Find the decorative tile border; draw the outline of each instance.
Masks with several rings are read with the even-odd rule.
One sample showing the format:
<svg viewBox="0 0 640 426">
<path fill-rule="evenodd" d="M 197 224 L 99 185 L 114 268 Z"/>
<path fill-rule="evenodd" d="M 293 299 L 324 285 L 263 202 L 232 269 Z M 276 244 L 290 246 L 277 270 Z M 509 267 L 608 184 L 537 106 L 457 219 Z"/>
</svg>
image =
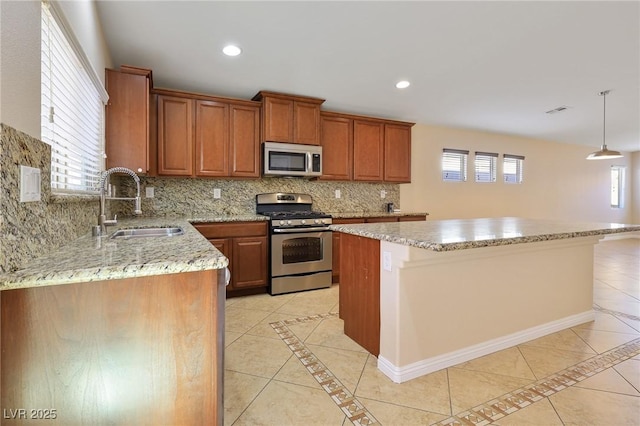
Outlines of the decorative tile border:
<svg viewBox="0 0 640 426">
<path fill-rule="evenodd" d="M 600 306 L 596 304 L 593 305 L 594 310 L 612 315 L 617 317 L 621 317 L 636 321 L 640 321 L 640 317 L 629 314 L 624 313 L 607 309 Z"/>
<path fill-rule="evenodd" d="M 629 342 L 532 383 L 522 388 L 511 392 L 433 424 L 433 426 L 485 426 L 578 383 L 592 376 L 640 354 L 640 337 Z M 337 313 L 328 313 L 275 322 L 270 324 L 276 332 L 354 425 L 376 425 L 380 424 L 366 408 L 339 380 L 305 345 L 287 326 L 335 317 Z M 622 316 L 639 321 L 639 317 L 605 309 L 595 305 L 593 309 L 616 316 Z"/>
<path fill-rule="evenodd" d="M 337 313 L 329 313 L 309 316 L 290 320 L 286 320 L 275 322 L 270 324 L 279 336 L 288 346 L 305 367 L 354 425 L 358 426 L 373 425 L 380 424 L 375 418 L 364 406 L 339 380 L 304 344 L 287 326 L 328 318 L 337 317 Z"/>
<path fill-rule="evenodd" d="M 611 367 L 640 354 L 640 338 L 639 338 L 599 355 L 537 381 L 523 388 L 509 393 L 434 424 L 438 426 L 463 426 L 474 425 L 481 426 L 486 425 L 515 412 L 531 404 L 556 393 Z"/>
</svg>

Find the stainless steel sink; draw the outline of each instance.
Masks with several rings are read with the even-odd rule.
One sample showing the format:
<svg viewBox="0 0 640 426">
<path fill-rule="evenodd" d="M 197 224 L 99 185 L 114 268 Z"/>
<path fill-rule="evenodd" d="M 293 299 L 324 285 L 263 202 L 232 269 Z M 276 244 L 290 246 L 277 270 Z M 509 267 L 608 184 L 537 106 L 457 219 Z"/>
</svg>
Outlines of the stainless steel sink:
<svg viewBox="0 0 640 426">
<path fill-rule="evenodd" d="M 157 227 L 153 228 L 146 228 L 124 229 L 118 230 L 111 235 L 110 239 L 118 239 L 125 238 L 123 239 L 146 237 L 166 237 L 184 235 L 184 230 L 180 227 Z"/>
</svg>

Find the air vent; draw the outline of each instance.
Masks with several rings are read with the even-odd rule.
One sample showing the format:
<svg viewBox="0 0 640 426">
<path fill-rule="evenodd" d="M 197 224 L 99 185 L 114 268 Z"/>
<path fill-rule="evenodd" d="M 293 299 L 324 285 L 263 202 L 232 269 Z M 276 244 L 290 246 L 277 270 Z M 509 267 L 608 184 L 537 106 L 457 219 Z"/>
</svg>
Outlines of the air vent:
<svg viewBox="0 0 640 426">
<path fill-rule="evenodd" d="M 545 112 L 547 114 L 555 114 L 566 110 L 570 107 L 566 106 L 561 106 L 556 108 Z"/>
</svg>

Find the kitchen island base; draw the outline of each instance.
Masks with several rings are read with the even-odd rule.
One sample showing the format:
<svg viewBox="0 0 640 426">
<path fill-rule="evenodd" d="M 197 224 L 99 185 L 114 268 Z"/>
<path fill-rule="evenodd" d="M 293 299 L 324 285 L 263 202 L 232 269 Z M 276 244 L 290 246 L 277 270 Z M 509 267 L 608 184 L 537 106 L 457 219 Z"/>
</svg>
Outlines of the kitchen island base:
<svg viewBox="0 0 640 426">
<path fill-rule="evenodd" d="M 223 370 L 225 285 L 224 269 L 7 290 L 1 292 L 1 402 L 5 415 L 2 424 L 40 424 L 55 425 L 88 424 L 130 425 L 139 424 L 223 424 L 222 376 Z"/>
<path fill-rule="evenodd" d="M 371 351 L 369 343 L 359 341 L 361 335 L 380 334 L 372 338 L 379 343 L 378 368 L 395 382 L 399 383 L 564 329 L 593 320 L 593 247 L 603 235 L 440 252 L 348 234 L 341 234 L 341 262 L 353 265 L 340 284 L 341 292 L 349 296 L 341 304 L 340 310 L 345 322 L 345 333 Z M 359 279 L 361 287 L 363 273 L 377 269 L 379 274 L 379 301 L 379 317 L 375 318 L 370 309 L 350 290 Z M 355 258 L 354 249 L 366 243 L 362 240 L 379 242 L 379 256 L 363 263 L 367 256 Z M 369 280 L 369 286 L 377 286 L 376 282 Z M 358 330 L 353 334 L 354 323 Z"/>
</svg>

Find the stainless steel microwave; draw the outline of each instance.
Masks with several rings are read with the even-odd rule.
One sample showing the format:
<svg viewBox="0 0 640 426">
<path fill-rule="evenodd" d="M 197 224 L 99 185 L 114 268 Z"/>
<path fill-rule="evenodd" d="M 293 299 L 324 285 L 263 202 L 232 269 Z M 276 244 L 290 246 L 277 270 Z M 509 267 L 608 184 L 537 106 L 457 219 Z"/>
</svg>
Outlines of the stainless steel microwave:
<svg viewBox="0 0 640 426">
<path fill-rule="evenodd" d="M 322 173 L 322 147 L 314 145 L 293 144 L 273 142 L 265 142 L 263 145 L 263 176 L 284 176 L 307 177 L 319 177 Z"/>
</svg>

